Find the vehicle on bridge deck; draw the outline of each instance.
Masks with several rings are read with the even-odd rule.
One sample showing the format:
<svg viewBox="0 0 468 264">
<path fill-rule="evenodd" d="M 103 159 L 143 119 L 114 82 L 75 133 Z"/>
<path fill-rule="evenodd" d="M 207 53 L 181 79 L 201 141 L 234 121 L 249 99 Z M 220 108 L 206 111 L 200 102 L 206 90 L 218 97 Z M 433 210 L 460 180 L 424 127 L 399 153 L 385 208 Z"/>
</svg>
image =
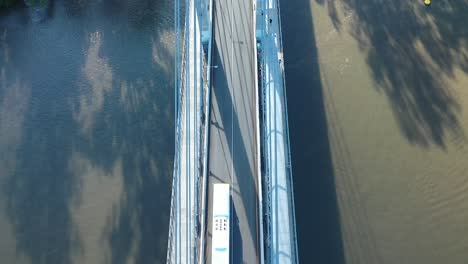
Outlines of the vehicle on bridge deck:
<svg viewBox="0 0 468 264">
<path fill-rule="evenodd" d="M 230 254 L 230 185 L 217 183 L 218 184 L 213 184 L 213 199 L 212 240 L 212 258 L 211 263 L 216 264 L 230 264 Z"/>
</svg>

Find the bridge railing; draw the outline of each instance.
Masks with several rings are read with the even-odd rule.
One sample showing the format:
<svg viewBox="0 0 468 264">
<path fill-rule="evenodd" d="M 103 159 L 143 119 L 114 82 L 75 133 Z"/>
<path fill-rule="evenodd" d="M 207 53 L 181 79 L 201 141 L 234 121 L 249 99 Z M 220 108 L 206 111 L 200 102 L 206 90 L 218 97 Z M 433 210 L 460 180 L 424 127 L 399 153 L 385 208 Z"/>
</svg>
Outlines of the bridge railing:
<svg viewBox="0 0 468 264">
<path fill-rule="evenodd" d="M 201 226 L 199 234 L 200 238 L 199 243 L 199 247 L 200 251 L 198 263 L 203 264 L 205 263 L 205 256 L 206 246 L 205 242 L 207 209 L 206 208 L 207 204 L 206 197 L 208 181 L 208 166 L 209 146 L 210 124 L 211 88 L 211 79 L 213 38 L 213 0 L 205 0 L 201 8 L 208 11 L 206 15 L 207 20 L 206 20 L 208 28 L 204 29 L 208 31 L 208 44 L 206 52 L 207 57 L 203 56 L 204 62 L 204 75 L 203 73 L 204 81 L 204 113 L 203 124 L 204 128 L 203 141 L 203 152 L 202 156 L 204 159 L 202 165 L 202 179 L 200 182 L 201 193 L 200 224 Z"/>
<path fill-rule="evenodd" d="M 181 258 L 177 255 L 177 251 L 175 247 L 179 247 L 180 237 L 174 236 L 177 222 L 177 208 L 180 208 L 180 197 L 175 195 L 180 195 L 179 185 L 180 175 L 180 157 L 181 117 L 182 109 L 184 106 L 183 102 L 184 94 L 186 66 L 185 59 L 186 27 L 181 29 L 180 24 L 180 20 L 186 16 L 180 16 L 181 7 L 180 4 L 180 0 L 176 0 L 174 9 L 175 31 L 174 74 L 174 87 L 175 93 L 174 97 L 175 113 L 175 143 L 173 176 L 171 196 L 170 215 L 168 237 L 168 242 L 166 263 L 179 263 L 175 261 Z M 183 32 L 182 39 L 181 38 L 181 31 Z"/>
<path fill-rule="evenodd" d="M 257 185 L 258 183 L 257 199 L 259 214 L 258 212 L 259 217 L 258 221 L 259 229 L 259 238 L 260 264 L 264 264 L 265 260 L 265 252 L 264 221 L 264 209 L 263 186 L 261 148 L 262 141 L 261 138 L 261 127 L 260 107 L 261 101 L 259 81 L 256 75 L 254 79 L 255 87 L 255 94 L 256 122 L 256 139 L 257 144 L 256 148 L 257 164 Z M 257 38 L 256 36 L 258 11 L 257 0 L 252 0 L 253 8 L 252 12 L 253 20 L 252 30 L 253 34 L 252 39 L 253 37 L 254 49 L 254 64 L 255 72 L 259 72 L 259 63 L 257 55 L 258 54 L 257 45 Z M 260 21 L 261 23 L 261 16 Z"/>
</svg>

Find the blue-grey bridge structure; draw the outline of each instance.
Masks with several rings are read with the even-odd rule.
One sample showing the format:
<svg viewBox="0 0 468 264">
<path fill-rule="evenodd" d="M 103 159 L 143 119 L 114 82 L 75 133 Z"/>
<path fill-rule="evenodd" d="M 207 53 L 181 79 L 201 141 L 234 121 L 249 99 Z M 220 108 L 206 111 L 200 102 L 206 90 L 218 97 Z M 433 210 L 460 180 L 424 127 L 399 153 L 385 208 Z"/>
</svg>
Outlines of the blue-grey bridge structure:
<svg viewBox="0 0 468 264">
<path fill-rule="evenodd" d="M 176 138 L 167 256 L 167 263 L 211 263 L 211 237 L 212 189 L 213 183 L 222 182 L 231 184 L 231 222 L 230 263 L 298 263 L 298 253 L 289 136 L 286 91 L 280 17 L 279 0 L 183 0 L 175 0 L 175 96 Z"/>
</svg>

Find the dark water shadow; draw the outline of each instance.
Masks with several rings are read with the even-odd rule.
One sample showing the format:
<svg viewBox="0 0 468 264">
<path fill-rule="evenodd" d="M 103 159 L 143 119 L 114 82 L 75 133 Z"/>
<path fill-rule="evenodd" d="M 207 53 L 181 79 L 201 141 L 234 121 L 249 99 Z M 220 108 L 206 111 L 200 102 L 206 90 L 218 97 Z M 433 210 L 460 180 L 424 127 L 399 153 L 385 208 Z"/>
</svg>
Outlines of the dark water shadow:
<svg viewBox="0 0 468 264">
<path fill-rule="evenodd" d="M 295 207 L 299 253 L 299 262 L 304 263 L 326 263 L 341 264 L 345 263 L 342 235 L 330 145 L 324 101 L 323 88 L 320 76 L 320 70 L 310 4 L 309 0 L 285 1 L 280 1 L 282 30 L 288 103 L 288 111 L 294 188 L 295 194 Z M 296 36 L 299 27 L 302 33 L 300 39 Z"/>
<path fill-rule="evenodd" d="M 11 13 L 12 12 L 16 13 L 19 11 L 17 10 L 25 7 L 25 5 L 23 1 L 10 1 L 13 3 L 5 5 L 4 3 L 0 4 L 0 16 L 5 16 Z M 26 12 L 27 12 L 27 10 L 23 10 Z"/>
<path fill-rule="evenodd" d="M 425 7 L 422 1 L 409 1 L 403 0 L 389 1 L 342 1 L 328 0 L 328 10 L 333 7 L 335 11 L 330 11 L 330 18 L 338 30 L 344 23 L 350 23 L 352 36 L 357 40 L 361 49 L 366 55 L 367 62 L 377 85 L 376 89 L 382 92 L 388 97 L 402 133 L 410 143 L 424 147 L 437 146 L 445 150 L 447 135 L 465 140 L 464 132 L 460 125 L 461 107 L 457 101 L 457 92 L 449 87 L 448 80 L 454 80 L 456 69 L 468 74 L 468 53 L 466 45 L 468 38 L 468 30 L 466 26 L 468 10 L 468 1 L 451 1 L 447 0 L 433 1 L 431 6 Z M 336 7 L 339 4 L 347 21 L 341 21 L 336 15 Z M 323 0 L 316 0 L 319 4 L 323 4 Z"/>
<path fill-rule="evenodd" d="M 68 166 L 75 152 L 88 158 L 93 166 L 103 169 L 106 175 L 113 175 L 112 170 L 117 161 L 122 160 L 123 191 L 120 200 L 107 220 L 106 228 L 99 235 L 104 244 L 102 254 L 106 255 L 104 248 L 109 248 L 107 262 L 112 263 L 164 263 L 166 252 L 173 159 L 174 139 L 172 52 L 165 42 L 173 24 L 170 1 L 151 1 L 141 0 L 127 1 L 115 19 L 102 19 L 100 14 L 112 1 L 95 2 L 77 0 L 73 1 L 55 1 L 55 15 L 44 23 L 33 25 L 24 18 L 23 9 L 0 18 L 0 54 L 1 70 L 0 105 L 10 88 L 16 83 L 24 84 L 29 94 L 22 127 L 22 139 L 16 151 L 11 175 L 1 179 L 1 196 L 6 202 L 6 214 L 11 222 L 16 241 L 16 255 L 26 256 L 30 263 L 45 264 L 71 263 L 77 257 L 85 255 L 82 235 L 73 218 L 73 210 L 80 207 L 83 179 Z M 110 73 L 96 71 L 92 77 L 96 83 L 83 77 L 84 71 L 93 72 L 86 68 L 89 53 L 95 45 L 98 64 L 106 64 Z M 91 125 L 84 125 L 87 117 L 92 119 Z M 90 109 L 92 114 L 80 114 Z M 65 21 L 55 22 L 56 17 Z"/>
</svg>

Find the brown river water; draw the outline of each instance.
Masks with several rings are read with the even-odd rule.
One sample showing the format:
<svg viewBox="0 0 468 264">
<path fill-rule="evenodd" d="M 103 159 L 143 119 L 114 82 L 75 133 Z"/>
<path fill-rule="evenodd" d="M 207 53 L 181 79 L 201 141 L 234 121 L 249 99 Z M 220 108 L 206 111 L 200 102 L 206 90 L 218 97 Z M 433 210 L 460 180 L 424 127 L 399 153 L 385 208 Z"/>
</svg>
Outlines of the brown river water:
<svg viewBox="0 0 468 264">
<path fill-rule="evenodd" d="M 289 110 L 300 258 L 301 263 L 398 264 L 468 264 L 468 26 L 468 1 L 433 1 L 428 8 L 420 1 L 396 0 L 392 1 L 284 0 L 281 5 Z"/>
</svg>

